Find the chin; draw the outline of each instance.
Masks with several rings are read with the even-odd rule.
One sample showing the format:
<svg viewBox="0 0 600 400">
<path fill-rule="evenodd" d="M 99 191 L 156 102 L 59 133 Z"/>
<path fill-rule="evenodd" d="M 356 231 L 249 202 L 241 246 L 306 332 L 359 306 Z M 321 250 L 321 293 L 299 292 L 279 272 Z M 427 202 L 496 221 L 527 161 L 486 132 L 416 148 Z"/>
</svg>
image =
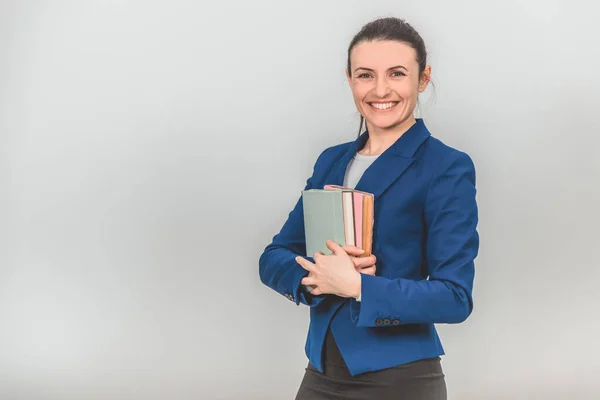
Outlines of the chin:
<svg viewBox="0 0 600 400">
<path fill-rule="evenodd" d="M 392 118 L 388 117 L 384 118 L 378 117 L 376 117 L 368 120 L 369 125 L 378 129 L 389 129 L 394 127 L 397 126 L 403 122 L 403 119 L 398 117 Z"/>
</svg>

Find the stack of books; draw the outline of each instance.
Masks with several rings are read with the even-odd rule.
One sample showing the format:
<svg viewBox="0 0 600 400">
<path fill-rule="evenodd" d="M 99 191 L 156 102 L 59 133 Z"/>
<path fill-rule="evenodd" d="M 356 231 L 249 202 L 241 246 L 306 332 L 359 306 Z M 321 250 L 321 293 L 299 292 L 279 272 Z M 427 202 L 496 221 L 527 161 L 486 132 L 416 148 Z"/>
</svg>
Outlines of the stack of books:
<svg viewBox="0 0 600 400">
<path fill-rule="evenodd" d="M 331 240 L 342 246 L 353 245 L 366 251 L 360 256 L 365 257 L 371 255 L 374 217 L 374 198 L 373 194 L 337 185 L 327 185 L 322 189 L 311 189 L 302 191 L 306 248 L 306 255 L 312 257 L 315 252 L 321 252 L 327 255 L 332 253 L 326 245 L 326 241 Z"/>
</svg>

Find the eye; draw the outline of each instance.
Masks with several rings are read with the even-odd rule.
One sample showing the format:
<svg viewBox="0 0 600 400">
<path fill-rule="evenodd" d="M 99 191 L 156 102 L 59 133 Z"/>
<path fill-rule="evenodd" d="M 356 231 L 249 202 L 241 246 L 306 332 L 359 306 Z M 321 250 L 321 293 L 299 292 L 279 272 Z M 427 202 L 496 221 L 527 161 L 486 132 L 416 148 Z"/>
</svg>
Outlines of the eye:
<svg viewBox="0 0 600 400">
<path fill-rule="evenodd" d="M 392 74 L 392 75 L 397 77 L 401 76 L 405 76 L 406 74 L 404 72 L 400 71 L 394 71 Z"/>
<path fill-rule="evenodd" d="M 370 76 L 368 73 L 363 73 L 361 74 L 360 74 L 356 77 L 359 78 L 366 78 Z"/>
</svg>

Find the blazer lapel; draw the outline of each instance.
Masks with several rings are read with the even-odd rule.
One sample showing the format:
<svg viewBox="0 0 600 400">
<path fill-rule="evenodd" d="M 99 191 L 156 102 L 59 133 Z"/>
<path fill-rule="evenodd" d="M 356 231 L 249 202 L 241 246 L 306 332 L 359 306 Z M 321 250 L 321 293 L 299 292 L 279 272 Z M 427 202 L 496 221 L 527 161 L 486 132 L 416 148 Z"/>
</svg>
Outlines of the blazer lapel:
<svg viewBox="0 0 600 400">
<path fill-rule="evenodd" d="M 372 193 L 376 201 L 392 183 L 399 178 L 402 174 L 413 162 L 413 158 L 401 158 L 392 153 L 382 153 L 364 173 L 355 188 L 362 191 Z"/>
<path fill-rule="evenodd" d="M 372 193 L 376 199 L 382 195 L 389 186 L 393 184 L 412 163 L 416 152 L 421 145 L 430 135 L 422 119 L 417 119 L 416 123 L 411 126 L 398 140 L 378 157 L 365 171 L 354 189 Z M 347 167 L 352 158 L 356 152 L 363 148 L 368 138 L 368 132 L 365 132 L 355 141 L 351 143 L 347 151 L 332 170 L 327 179 L 328 184 L 342 185 Z"/>
</svg>

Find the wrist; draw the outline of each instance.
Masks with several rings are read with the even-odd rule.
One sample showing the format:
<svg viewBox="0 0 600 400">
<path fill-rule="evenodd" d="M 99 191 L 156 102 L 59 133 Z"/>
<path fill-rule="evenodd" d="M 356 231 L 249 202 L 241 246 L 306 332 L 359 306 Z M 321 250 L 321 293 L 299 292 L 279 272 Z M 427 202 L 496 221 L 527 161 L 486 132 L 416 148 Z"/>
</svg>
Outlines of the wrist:
<svg viewBox="0 0 600 400">
<path fill-rule="evenodd" d="M 357 272 L 356 278 L 354 286 L 352 293 L 352 297 L 356 299 L 359 299 L 361 295 L 361 282 L 362 278 L 360 273 Z"/>
</svg>

